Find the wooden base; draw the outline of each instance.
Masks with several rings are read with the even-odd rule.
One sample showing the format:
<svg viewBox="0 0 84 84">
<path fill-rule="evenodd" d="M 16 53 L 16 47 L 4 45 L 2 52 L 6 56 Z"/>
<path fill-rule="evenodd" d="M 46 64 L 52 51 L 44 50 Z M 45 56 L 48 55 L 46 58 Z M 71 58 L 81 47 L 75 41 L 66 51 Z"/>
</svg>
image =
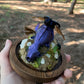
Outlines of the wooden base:
<svg viewBox="0 0 84 84">
<path fill-rule="evenodd" d="M 41 83 L 48 82 L 55 80 L 57 78 L 62 74 L 63 74 L 64 71 L 66 67 L 66 60 L 65 55 L 61 52 L 62 57 L 62 61 L 60 66 L 58 68 L 51 71 L 45 72 L 35 70 L 28 67 L 24 65 L 25 64 L 21 62 L 23 61 L 19 60 L 20 59 L 16 56 L 20 54 L 17 53 L 18 42 L 19 43 L 22 41 L 20 40 L 16 42 L 15 42 L 11 49 L 10 54 L 10 62 L 12 67 L 15 71 L 15 72 L 21 76 L 22 77 L 31 81 L 36 82 L 37 82 L 37 84 Z"/>
</svg>

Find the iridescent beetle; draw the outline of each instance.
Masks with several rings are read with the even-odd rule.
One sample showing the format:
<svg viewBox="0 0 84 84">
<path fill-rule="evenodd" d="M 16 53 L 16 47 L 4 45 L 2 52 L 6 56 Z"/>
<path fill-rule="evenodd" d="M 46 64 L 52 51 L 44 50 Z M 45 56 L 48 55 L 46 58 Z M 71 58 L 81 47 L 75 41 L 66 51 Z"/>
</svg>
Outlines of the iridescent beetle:
<svg viewBox="0 0 84 84">
<path fill-rule="evenodd" d="M 57 22 L 52 20 L 50 17 L 47 16 L 43 17 L 33 17 L 35 18 L 39 18 L 40 20 L 44 20 L 44 24 L 40 26 L 40 24 L 39 22 L 35 28 L 35 32 L 37 34 L 33 37 L 34 41 L 34 43 L 28 48 L 28 52 L 26 58 L 29 62 L 33 62 L 35 59 L 36 58 L 41 56 L 41 53 L 38 51 L 39 47 L 44 45 L 49 48 L 50 43 L 53 41 L 54 37 L 54 28 L 56 28 L 56 30 L 61 36 L 62 34 L 63 39 L 65 39 L 63 34 L 62 33 L 60 29 L 60 24 Z M 30 30 L 30 32 L 34 32 L 34 31 L 29 29 L 25 28 L 25 30 Z"/>
</svg>

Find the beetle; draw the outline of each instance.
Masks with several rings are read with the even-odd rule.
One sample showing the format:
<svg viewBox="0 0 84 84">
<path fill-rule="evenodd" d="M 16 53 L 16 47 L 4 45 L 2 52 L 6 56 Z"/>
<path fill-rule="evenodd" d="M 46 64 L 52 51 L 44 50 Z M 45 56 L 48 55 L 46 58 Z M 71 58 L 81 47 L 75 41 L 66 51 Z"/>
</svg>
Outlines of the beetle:
<svg viewBox="0 0 84 84">
<path fill-rule="evenodd" d="M 27 56 L 26 57 L 27 61 L 32 62 L 36 59 L 35 58 L 42 56 L 41 55 L 41 54 L 38 49 L 39 49 L 39 47 L 44 45 L 49 48 L 50 43 L 53 41 L 54 37 L 54 28 L 55 28 L 57 32 L 61 35 L 62 35 L 63 39 L 65 39 L 63 34 L 62 33 L 60 29 L 60 24 L 57 22 L 53 20 L 49 17 L 47 16 L 43 16 L 45 17 L 36 17 L 42 20 L 44 20 L 44 24 L 41 25 L 41 27 L 39 22 L 35 28 L 35 33 L 36 33 L 34 37 L 33 35 L 34 43 L 28 48 L 27 52 Z"/>
</svg>

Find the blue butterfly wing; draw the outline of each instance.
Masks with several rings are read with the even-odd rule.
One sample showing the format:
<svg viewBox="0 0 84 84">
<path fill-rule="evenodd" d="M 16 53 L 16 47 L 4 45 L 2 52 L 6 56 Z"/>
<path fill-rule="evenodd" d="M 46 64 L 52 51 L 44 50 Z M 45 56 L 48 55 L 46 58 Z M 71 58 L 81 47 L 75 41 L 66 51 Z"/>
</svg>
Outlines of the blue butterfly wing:
<svg viewBox="0 0 84 84">
<path fill-rule="evenodd" d="M 35 42 L 38 42 L 39 41 L 41 37 L 44 37 L 42 35 L 44 34 L 47 28 L 47 26 L 43 25 L 37 30 L 35 40 Z"/>
</svg>

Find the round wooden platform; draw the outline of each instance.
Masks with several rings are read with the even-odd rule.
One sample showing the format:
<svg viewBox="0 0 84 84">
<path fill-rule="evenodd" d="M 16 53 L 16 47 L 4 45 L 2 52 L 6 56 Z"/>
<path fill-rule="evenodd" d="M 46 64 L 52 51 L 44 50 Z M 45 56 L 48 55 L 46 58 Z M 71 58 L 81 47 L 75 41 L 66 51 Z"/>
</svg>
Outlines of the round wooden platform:
<svg viewBox="0 0 84 84">
<path fill-rule="evenodd" d="M 12 67 L 15 71 L 15 72 L 21 76 L 22 77 L 31 81 L 36 82 L 42 83 L 45 82 L 49 82 L 54 80 L 60 76 L 61 75 L 62 75 L 66 67 L 66 60 L 65 56 L 61 51 L 62 58 L 62 62 L 60 66 L 56 69 L 51 71 L 45 72 L 35 70 L 28 67 L 23 64 L 25 63 L 23 63 L 18 59 L 17 54 L 18 56 L 17 49 L 18 45 L 21 41 L 22 40 L 18 40 L 18 41 L 14 43 L 11 49 L 10 54 L 10 62 Z"/>
</svg>

